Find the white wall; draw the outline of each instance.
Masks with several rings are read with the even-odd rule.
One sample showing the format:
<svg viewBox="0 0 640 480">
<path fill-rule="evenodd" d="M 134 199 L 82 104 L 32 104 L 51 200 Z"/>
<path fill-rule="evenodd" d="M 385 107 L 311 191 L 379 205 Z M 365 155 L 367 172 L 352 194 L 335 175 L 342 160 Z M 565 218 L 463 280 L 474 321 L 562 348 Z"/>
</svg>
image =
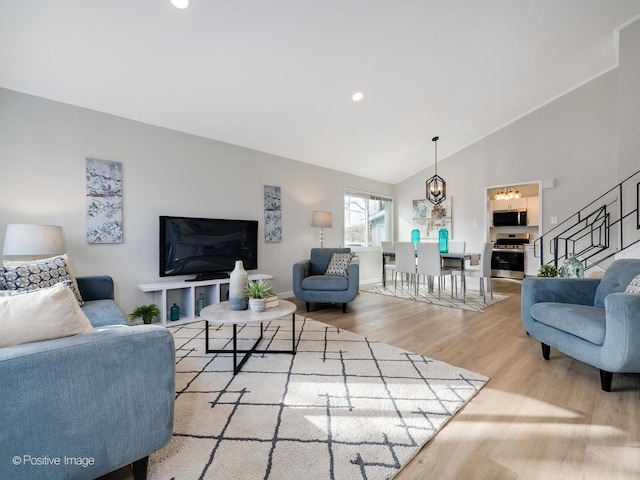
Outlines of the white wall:
<svg viewBox="0 0 640 480">
<path fill-rule="evenodd" d="M 0 157 L 2 177 L 0 192 L 0 243 L 8 223 L 37 223 L 63 225 L 68 254 L 74 262 L 79 274 L 110 274 L 116 282 L 116 300 L 127 313 L 139 303 L 149 303 L 153 299 L 137 290 L 136 283 L 158 281 L 158 215 L 177 215 L 259 220 L 259 271 L 275 275 L 274 286 L 278 293 L 291 292 L 291 269 L 294 262 L 308 257 L 310 247 L 319 246 L 318 229 L 310 226 L 311 212 L 316 209 L 333 211 L 335 228 L 325 229 L 325 246 L 337 246 L 343 243 L 343 191 L 345 187 L 388 195 L 393 195 L 394 186 L 247 149 L 132 121 L 7 90 L 0 89 Z M 124 243 L 115 245 L 88 245 L 85 234 L 85 157 L 122 162 L 123 180 L 123 217 Z M 282 243 L 264 243 L 263 185 L 278 185 L 282 191 Z"/>
</svg>

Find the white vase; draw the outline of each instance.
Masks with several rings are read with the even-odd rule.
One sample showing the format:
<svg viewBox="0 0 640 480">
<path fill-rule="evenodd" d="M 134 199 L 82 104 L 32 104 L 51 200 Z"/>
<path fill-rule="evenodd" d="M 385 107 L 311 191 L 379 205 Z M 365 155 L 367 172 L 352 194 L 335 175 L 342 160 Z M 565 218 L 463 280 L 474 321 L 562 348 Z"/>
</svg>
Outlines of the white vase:
<svg viewBox="0 0 640 480">
<path fill-rule="evenodd" d="M 243 295 L 248 281 L 248 274 L 244 269 L 242 260 L 237 260 L 235 263 L 235 269 L 230 273 L 229 290 L 229 306 L 230 310 L 246 310 L 248 306 L 248 298 Z"/>
</svg>

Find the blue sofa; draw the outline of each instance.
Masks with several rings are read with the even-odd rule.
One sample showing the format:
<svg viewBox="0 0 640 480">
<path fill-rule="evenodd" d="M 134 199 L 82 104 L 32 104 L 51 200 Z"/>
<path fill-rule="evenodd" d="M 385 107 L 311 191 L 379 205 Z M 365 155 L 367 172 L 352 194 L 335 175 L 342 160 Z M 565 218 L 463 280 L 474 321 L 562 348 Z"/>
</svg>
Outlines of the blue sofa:
<svg viewBox="0 0 640 480">
<path fill-rule="evenodd" d="M 97 331 L 88 334 L 0 348 L 0 416 L 2 423 L 0 430 L 0 479 L 93 479 L 131 464 L 136 479 L 145 478 L 149 455 L 167 444 L 172 436 L 175 392 L 175 352 L 173 338 L 168 329 L 155 325 L 127 326 L 126 317 L 115 303 L 112 278 L 105 276 L 77 277 L 80 292 L 85 302 L 83 310 Z"/>
<path fill-rule="evenodd" d="M 601 279 L 591 278 L 524 278 L 522 286 L 521 315 L 524 327 L 531 336 L 541 342 L 543 358 L 549 360 L 551 347 L 573 358 L 600 369 L 601 389 L 611 391 L 612 373 L 640 373 L 640 293 L 625 293 L 626 288 L 634 277 L 640 274 L 640 259 L 626 259 L 613 262 Z"/>
<path fill-rule="evenodd" d="M 296 298 L 305 301 L 307 313 L 311 310 L 311 303 L 338 303 L 342 305 L 342 312 L 346 313 L 346 305 L 357 297 L 359 289 L 359 261 L 356 255 L 348 266 L 348 276 L 325 274 L 333 253 L 351 253 L 351 248 L 312 248 L 309 258 L 293 264 L 293 291 Z"/>
</svg>

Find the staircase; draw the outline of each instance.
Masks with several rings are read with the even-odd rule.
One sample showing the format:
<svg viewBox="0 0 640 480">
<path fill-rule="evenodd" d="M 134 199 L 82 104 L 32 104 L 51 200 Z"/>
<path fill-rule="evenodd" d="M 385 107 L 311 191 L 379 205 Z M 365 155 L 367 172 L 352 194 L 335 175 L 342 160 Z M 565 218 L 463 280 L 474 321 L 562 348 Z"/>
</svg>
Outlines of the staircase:
<svg viewBox="0 0 640 480">
<path fill-rule="evenodd" d="M 557 267 L 563 263 L 568 254 L 575 254 L 584 265 L 585 271 L 596 266 L 606 269 L 618 253 L 640 243 L 640 171 L 638 171 L 539 238 L 534 242 L 535 256 L 540 258 L 540 264 L 551 264 Z"/>
</svg>

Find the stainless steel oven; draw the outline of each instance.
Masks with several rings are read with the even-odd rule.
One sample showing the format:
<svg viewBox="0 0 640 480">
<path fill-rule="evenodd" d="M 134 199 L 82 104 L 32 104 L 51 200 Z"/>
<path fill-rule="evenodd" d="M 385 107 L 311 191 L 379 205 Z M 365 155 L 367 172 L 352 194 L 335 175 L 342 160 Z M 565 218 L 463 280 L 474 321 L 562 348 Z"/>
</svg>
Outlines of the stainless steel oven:
<svg viewBox="0 0 640 480">
<path fill-rule="evenodd" d="M 523 279 L 525 270 L 525 262 L 524 245 L 529 244 L 529 234 L 498 234 L 493 249 L 491 262 L 492 276 L 508 278 Z"/>
</svg>

